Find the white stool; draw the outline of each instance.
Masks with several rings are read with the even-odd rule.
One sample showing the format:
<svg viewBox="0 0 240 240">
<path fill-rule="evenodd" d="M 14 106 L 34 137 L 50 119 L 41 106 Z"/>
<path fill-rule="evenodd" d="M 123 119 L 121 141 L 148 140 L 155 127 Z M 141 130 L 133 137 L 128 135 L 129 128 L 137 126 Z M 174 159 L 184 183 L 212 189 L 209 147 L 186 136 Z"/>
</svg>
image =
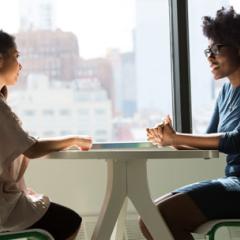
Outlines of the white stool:
<svg viewBox="0 0 240 240">
<path fill-rule="evenodd" d="M 216 231 L 223 227 L 227 228 L 229 235 L 230 238 L 228 239 L 240 239 L 240 219 L 220 219 L 218 220 L 213 220 L 205 223 L 198 227 L 193 233 L 193 235 L 198 235 L 203 236 L 204 239 L 214 240 L 218 240 L 218 239 L 215 238 Z M 221 239 L 223 238 L 219 239 L 220 240 L 223 240 Z"/>
</svg>

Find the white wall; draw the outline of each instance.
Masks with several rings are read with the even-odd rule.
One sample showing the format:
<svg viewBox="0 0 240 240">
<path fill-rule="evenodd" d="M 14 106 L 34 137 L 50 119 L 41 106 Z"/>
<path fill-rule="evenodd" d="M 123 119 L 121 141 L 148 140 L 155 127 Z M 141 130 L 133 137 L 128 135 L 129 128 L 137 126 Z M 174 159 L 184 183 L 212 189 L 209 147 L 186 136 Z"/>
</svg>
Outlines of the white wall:
<svg viewBox="0 0 240 240">
<path fill-rule="evenodd" d="M 106 184 L 106 162 L 103 160 L 58 160 L 36 159 L 37 160 L 32 160 L 26 174 L 26 181 L 28 186 L 39 192 L 45 193 L 47 195 L 54 201 L 70 207 L 74 209 L 82 215 L 96 214 L 100 209 L 104 196 Z M 204 179 L 215 178 L 224 175 L 224 160 L 217 159 L 207 160 L 198 159 L 192 160 L 150 160 L 148 163 L 148 170 L 150 189 L 152 197 L 155 198 L 165 193 L 183 185 Z M 130 212 L 134 209 L 130 204 Z"/>
</svg>

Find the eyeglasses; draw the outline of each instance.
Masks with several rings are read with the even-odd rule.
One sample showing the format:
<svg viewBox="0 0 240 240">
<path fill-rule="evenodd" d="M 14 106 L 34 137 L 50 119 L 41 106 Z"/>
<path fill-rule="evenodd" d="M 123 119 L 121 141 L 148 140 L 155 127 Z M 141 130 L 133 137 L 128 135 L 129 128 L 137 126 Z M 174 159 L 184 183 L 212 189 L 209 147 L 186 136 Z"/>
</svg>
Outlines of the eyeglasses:
<svg viewBox="0 0 240 240">
<path fill-rule="evenodd" d="M 221 54 L 221 48 L 227 45 L 223 44 L 213 44 L 213 45 L 204 50 L 204 53 L 207 58 L 211 56 L 212 55 L 216 56 L 217 55 Z"/>
</svg>

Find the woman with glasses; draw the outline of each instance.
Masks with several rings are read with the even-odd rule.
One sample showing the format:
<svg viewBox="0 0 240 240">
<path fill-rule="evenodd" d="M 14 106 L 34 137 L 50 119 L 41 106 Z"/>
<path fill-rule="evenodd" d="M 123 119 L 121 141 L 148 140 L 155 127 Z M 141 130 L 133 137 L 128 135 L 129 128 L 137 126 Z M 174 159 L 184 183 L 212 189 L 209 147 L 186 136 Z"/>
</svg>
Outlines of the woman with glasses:
<svg viewBox="0 0 240 240">
<path fill-rule="evenodd" d="M 215 80 L 221 79 L 225 77 L 230 81 L 224 85 L 218 97 L 211 121 L 207 130 L 207 134 L 199 136 L 195 135 L 176 133 L 172 126 L 171 120 L 168 115 L 164 120 L 164 122 L 157 127 L 152 129 L 147 129 L 148 140 L 160 146 L 172 146 L 178 149 L 215 149 L 228 154 L 224 177 L 217 179 L 204 181 L 188 185 L 175 190 L 161 197 L 155 201 L 161 214 L 165 220 L 175 240 L 193 240 L 191 233 L 200 225 L 212 219 L 235 218 L 240 218 L 240 209 L 239 205 L 240 201 L 240 14 L 237 14 L 231 6 L 229 9 L 223 8 L 217 11 L 215 19 L 208 16 L 203 17 L 203 32 L 209 41 L 209 46 L 204 52 L 207 58 L 210 68 Z M 142 221 L 140 219 L 140 227 L 145 237 L 149 240 L 153 239 Z"/>
</svg>

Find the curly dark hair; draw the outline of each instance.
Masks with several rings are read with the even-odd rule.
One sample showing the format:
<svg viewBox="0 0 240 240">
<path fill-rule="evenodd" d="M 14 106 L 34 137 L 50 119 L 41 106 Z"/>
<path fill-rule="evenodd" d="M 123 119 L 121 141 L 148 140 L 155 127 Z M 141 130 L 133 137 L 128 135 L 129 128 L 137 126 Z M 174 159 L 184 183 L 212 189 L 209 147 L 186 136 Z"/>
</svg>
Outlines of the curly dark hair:
<svg viewBox="0 0 240 240">
<path fill-rule="evenodd" d="M 0 30 L 0 54 L 3 54 L 4 56 L 8 55 L 10 49 L 15 48 L 16 48 L 15 40 L 14 36 L 11 35 L 7 33 L 2 30 Z"/>
<path fill-rule="evenodd" d="M 203 19 L 203 26 L 202 24 L 203 33 L 206 37 L 216 43 L 221 43 L 231 45 L 231 46 L 239 48 L 240 46 L 240 14 L 237 14 L 232 6 L 228 8 L 223 7 L 219 10 L 216 13 L 215 19 L 209 16 L 204 16 Z"/>
</svg>

